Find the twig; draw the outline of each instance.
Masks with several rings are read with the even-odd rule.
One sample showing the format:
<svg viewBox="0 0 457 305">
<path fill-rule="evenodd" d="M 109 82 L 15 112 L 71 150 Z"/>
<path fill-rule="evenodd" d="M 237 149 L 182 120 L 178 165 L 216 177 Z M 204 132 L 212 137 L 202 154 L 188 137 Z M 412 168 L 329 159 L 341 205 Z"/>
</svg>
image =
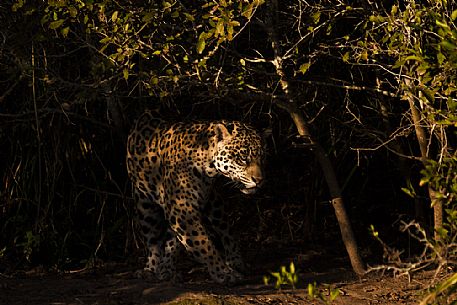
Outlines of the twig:
<svg viewBox="0 0 457 305">
<path fill-rule="evenodd" d="M 38 113 L 38 109 L 36 95 L 36 89 L 35 66 L 35 54 L 34 45 L 32 41 L 32 52 L 31 56 L 32 66 L 32 96 L 34 109 L 36 133 L 38 145 L 37 149 L 38 157 L 38 184 L 37 201 L 37 205 L 36 226 L 40 223 L 39 219 L 40 215 L 41 204 L 42 172 L 41 139 L 40 132 L 40 125 Z M 37 227 L 34 229 L 38 229 Z"/>
</svg>

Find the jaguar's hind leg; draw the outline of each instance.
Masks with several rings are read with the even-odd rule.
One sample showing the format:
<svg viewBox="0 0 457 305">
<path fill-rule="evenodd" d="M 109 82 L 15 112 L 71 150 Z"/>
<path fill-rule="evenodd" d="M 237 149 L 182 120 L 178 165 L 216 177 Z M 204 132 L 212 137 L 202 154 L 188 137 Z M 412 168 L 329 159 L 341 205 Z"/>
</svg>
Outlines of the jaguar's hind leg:
<svg viewBox="0 0 457 305">
<path fill-rule="evenodd" d="M 163 210 L 161 206 L 152 202 L 148 197 L 139 191 L 136 190 L 134 195 L 137 201 L 139 223 L 141 227 L 142 232 L 147 248 L 147 260 L 145 270 L 151 272 L 160 280 L 169 280 L 174 278 L 175 274 L 176 244 L 177 246 L 176 237 L 165 219 Z"/>
</svg>

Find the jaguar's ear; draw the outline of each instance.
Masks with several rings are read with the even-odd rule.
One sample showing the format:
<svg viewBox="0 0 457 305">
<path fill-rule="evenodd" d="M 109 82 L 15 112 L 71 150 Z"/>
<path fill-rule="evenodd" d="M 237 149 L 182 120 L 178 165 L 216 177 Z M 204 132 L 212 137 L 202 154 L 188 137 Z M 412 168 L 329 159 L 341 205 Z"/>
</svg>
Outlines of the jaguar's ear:
<svg viewBox="0 0 457 305">
<path fill-rule="evenodd" d="M 215 133 L 217 142 L 220 142 L 232 136 L 224 124 L 218 123 L 215 127 Z"/>
</svg>

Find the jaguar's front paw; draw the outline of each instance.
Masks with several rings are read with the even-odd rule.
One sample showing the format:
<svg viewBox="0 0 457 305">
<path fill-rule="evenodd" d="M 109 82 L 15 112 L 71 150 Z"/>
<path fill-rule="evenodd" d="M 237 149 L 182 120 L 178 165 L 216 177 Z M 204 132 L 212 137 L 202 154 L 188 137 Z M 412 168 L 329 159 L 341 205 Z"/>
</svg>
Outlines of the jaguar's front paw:
<svg viewBox="0 0 457 305">
<path fill-rule="evenodd" d="M 222 272 L 214 273 L 210 273 L 213 280 L 221 284 L 223 284 L 229 286 L 235 285 L 239 283 L 244 280 L 244 276 L 240 273 L 227 266 Z"/>
<path fill-rule="evenodd" d="M 240 258 L 236 258 L 228 260 L 227 259 L 226 265 L 230 267 L 232 269 L 244 274 L 247 272 L 247 267 L 243 260 Z"/>
<path fill-rule="evenodd" d="M 150 281 L 159 281 L 159 280 L 153 271 L 149 268 L 143 268 L 145 269 L 140 269 L 134 272 L 134 276 L 139 279 L 142 279 Z"/>
</svg>

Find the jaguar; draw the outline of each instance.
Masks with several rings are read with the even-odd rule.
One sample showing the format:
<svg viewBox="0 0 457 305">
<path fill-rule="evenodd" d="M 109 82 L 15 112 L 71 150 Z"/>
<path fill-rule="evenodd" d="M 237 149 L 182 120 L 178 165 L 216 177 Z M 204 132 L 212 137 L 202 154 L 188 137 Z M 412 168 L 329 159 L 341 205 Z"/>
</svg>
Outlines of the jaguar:
<svg viewBox="0 0 457 305">
<path fill-rule="evenodd" d="M 224 176 L 243 193 L 252 194 L 258 190 L 264 179 L 264 139 L 253 127 L 241 122 L 224 120 L 212 121 L 170 122 L 148 111 L 138 118 L 128 137 L 127 148 L 127 170 L 133 186 L 139 223 L 147 249 L 147 261 L 144 270 L 151 273 L 159 280 L 176 280 L 176 265 L 180 244 L 199 262 L 206 266 L 210 276 L 216 283 L 233 284 L 242 280 L 245 266 L 241 257 L 238 244 L 232 236 L 225 207 L 214 191 L 214 185 L 217 177 Z"/>
</svg>

